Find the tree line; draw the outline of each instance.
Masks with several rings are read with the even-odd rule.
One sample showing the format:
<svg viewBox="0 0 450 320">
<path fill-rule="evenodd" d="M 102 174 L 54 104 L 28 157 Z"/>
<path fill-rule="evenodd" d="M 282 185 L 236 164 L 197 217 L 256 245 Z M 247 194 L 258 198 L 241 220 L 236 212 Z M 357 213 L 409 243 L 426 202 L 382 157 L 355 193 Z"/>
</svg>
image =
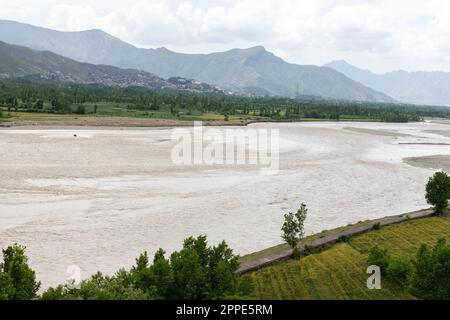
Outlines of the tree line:
<svg viewBox="0 0 450 320">
<path fill-rule="evenodd" d="M 197 112 L 201 113 L 212 112 L 223 114 L 224 116 L 235 115 L 261 117 L 277 120 L 318 119 L 339 120 L 346 117 L 389 122 L 399 122 L 418 121 L 425 117 L 437 117 L 450 118 L 450 108 L 381 103 L 317 100 L 310 100 L 276 97 L 250 97 L 222 94 L 204 94 L 170 91 L 157 91 L 139 87 L 131 87 L 125 88 L 96 85 L 61 84 L 21 80 L 5 80 L 0 83 L 0 105 L 6 111 L 13 111 L 87 114 L 86 103 L 94 104 L 103 102 L 118 103 L 125 105 L 127 109 L 132 110 L 150 111 L 169 110 L 172 115 Z M 91 113 L 97 112 L 95 108 Z"/>
<path fill-rule="evenodd" d="M 168 259 L 165 252 L 161 249 L 156 252 L 151 262 L 146 251 L 138 257 L 134 266 L 129 270 L 122 269 L 112 276 L 106 276 L 99 272 L 78 284 L 71 281 L 53 288 L 48 289 L 39 295 L 38 293 L 41 283 L 37 281 L 35 273 L 28 264 L 28 259 L 25 254 L 25 247 L 16 244 L 3 250 L 3 261 L 0 265 L 0 300 L 30 300 L 34 299 L 51 300 L 168 300 L 233 299 L 241 299 L 249 296 L 252 290 L 252 283 L 250 278 L 245 276 L 241 277 L 236 274 L 239 263 L 239 256 L 233 254 L 232 249 L 224 242 L 214 246 L 208 246 L 206 235 L 196 238 L 191 237 L 185 240 L 182 250 L 172 253 Z"/>
</svg>

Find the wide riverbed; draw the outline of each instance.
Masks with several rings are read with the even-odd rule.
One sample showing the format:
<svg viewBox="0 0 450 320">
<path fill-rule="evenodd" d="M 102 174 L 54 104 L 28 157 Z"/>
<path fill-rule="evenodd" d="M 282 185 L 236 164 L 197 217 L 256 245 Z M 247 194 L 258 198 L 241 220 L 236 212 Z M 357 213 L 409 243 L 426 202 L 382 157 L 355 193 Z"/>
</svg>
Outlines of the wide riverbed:
<svg viewBox="0 0 450 320">
<path fill-rule="evenodd" d="M 130 267 L 138 255 L 146 249 L 151 255 L 161 246 L 169 252 L 178 249 L 186 236 L 206 234 L 212 244 L 224 239 L 241 255 L 281 243 L 280 230 L 284 213 L 295 210 L 303 200 L 310 210 L 306 225 L 308 234 L 368 219 L 397 214 L 428 207 L 424 199 L 424 185 L 434 169 L 448 168 L 450 149 L 450 124 L 428 122 L 408 124 L 344 123 L 253 124 L 249 129 L 280 128 L 280 172 L 273 176 L 262 175 L 259 166 L 175 166 L 171 160 L 171 151 L 176 142 L 171 140 L 171 129 L 92 129 L 84 128 L 48 129 L 0 129 L 0 248 L 16 242 L 26 245 L 31 264 L 45 287 L 63 282 L 68 278 L 67 268 L 72 265 L 80 266 L 83 279 L 100 270 L 110 275 L 122 267 Z M 412 166 L 404 162 L 404 158 L 429 156 L 441 155 L 433 162 L 414 161 Z M 434 168 L 428 168 L 424 163 L 433 163 Z"/>
</svg>

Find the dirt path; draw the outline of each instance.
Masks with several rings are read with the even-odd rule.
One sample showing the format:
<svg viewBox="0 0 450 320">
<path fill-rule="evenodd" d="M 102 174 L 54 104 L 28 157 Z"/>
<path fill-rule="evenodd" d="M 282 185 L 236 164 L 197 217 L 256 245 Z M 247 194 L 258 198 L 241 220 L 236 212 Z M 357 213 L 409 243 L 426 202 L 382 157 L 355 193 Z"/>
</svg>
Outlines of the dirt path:
<svg viewBox="0 0 450 320">
<path fill-rule="evenodd" d="M 380 226 L 386 226 L 400 223 L 409 220 L 420 219 L 433 216 L 435 212 L 431 209 L 428 209 L 402 215 L 383 218 L 374 220 L 364 225 L 360 226 L 351 227 L 345 230 L 333 232 L 321 238 L 313 240 L 305 244 L 301 248 L 302 253 L 307 246 L 313 249 L 318 249 L 328 245 L 336 244 L 342 237 L 359 235 L 367 232 L 373 230 L 374 225 L 380 224 Z M 261 258 L 242 263 L 237 271 L 238 274 L 245 274 L 262 268 L 277 262 L 288 260 L 292 258 L 293 250 L 291 249 L 287 249 Z"/>
</svg>

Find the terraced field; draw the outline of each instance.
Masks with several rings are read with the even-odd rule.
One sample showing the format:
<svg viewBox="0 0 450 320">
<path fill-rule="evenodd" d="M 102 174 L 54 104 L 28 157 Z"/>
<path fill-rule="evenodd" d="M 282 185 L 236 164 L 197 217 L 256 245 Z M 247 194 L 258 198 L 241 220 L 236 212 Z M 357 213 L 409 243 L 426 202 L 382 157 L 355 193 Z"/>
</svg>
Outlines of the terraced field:
<svg viewBox="0 0 450 320">
<path fill-rule="evenodd" d="M 392 255 L 405 255 L 414 256 L 421 244 L 425 243 L 433 246 L 440 237 L 450 240 L 450 217 L 438 218 L 434 217 L 386 227 L 380 230 L 370 232 L 356 237 L 348 243 L 338 244 L 327 250 L 320 253 L 311 255 L 299 260 L 292 260 L 274 265 L 255 272 L 251 274 L 255 284 L 254 296 L 259 299 L 291 299 L 308 300 L 325 299 L 338 300 L 345 299 L 349 300 L 358 299 L 412 299 L 415 298 L 398 286 L 382 278 L 382 290 L 367 290 L 366 283 L 368 277 L 366 273 L 367 263 L 367 253 L 369 249 L 376 245 L 387 248 Z"/>
</svg>

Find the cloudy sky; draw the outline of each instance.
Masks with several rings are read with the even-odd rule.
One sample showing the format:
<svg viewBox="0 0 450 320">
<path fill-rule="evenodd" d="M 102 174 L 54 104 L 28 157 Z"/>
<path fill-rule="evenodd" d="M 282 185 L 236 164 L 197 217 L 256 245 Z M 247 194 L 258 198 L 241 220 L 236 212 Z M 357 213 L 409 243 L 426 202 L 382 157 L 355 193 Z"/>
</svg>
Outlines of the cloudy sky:
<svg viewBox="0 0 450 320">
<path fill-rule="evenodd" d="M 20 21 L 64 31 L 75 31 L 98 28 L 137 46 L 152 48 L 164 46 L 175 51 L 188 52 L 208 52 L 221 51 L 236 47 L 246 47 L 261 45 L 288 61 L 293 63 L 322 65 L 332 60 L 343 59 L 358 66 L 380 72 L 404 69 L 409 71 L 420 70 L 437 70 L 450 71 L 450 0 L 261 0 L 94 0 L 0 0 L 0 18 Z"/>
</svg>

